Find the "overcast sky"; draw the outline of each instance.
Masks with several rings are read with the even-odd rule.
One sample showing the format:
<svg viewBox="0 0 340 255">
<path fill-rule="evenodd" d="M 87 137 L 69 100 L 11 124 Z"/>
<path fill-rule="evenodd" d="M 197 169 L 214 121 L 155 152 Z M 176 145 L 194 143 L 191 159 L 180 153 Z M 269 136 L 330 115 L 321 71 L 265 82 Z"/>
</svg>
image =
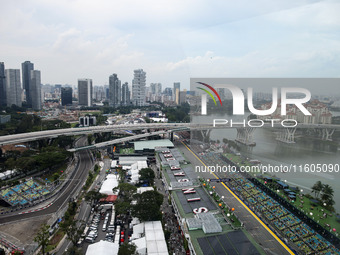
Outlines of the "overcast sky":
<svg viewBox="0 0 340 255">
<path fill-rule="evenodd" d="M 29 60 L 35 64 L 35 68 L 42 71 L 42 83 L 75 85 L 78 78 L 92 78 L 95 85 L 108 84 L 109 74 L 117 73 L 122 82 L 127 81 L 131 85 L 134 69 L 141 68 L 147 72 L 147 85 L 152 82 L 161 82 L 163 87 L 172 86 L 174 81 L 180 81 L 183 87 L 189 89 L 189 77 L 340 77 L 340 1 L 278 0 L 225 0 L 213 1 L 191 0 L 145 0 L 141 1 L 83 0 L 60 0 L 56 1 L 36 0 L 1 0 L 0 17 L 0 61 L 5 62 L 5 68 L 21 68 L 22 61 Z"/>
</svg>

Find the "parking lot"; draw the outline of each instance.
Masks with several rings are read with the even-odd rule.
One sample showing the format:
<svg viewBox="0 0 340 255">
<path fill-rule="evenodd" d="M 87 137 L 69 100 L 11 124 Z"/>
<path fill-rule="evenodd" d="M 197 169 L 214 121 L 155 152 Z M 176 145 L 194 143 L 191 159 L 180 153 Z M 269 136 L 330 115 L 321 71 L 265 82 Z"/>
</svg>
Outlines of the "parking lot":
<svg viewBox="0 0 340 255">
<path fill-rule="evenodd" d="M 115 223 L 115 219 L 112 220 L 112 214 L 114 218 L 116 216 L 112 213 L 112 209 L 102 209 L 95 212 L 91 213 L 87 226 L 85 230 L 86 232 L 86 236 L 82 243 L 80 244 L 82 248 L 84 254 L 85 254 L 88 246 L 93 243 L 98 242 L 101 240 L 106 240 L 114 243 L 115 239 L 117 226 L 110 223 Z M 120 233 L 118 233 L 118 238 L 116 241 L 120 241 Z M 118 225 L 119 229 L 121 227 Z"/>
</svg>

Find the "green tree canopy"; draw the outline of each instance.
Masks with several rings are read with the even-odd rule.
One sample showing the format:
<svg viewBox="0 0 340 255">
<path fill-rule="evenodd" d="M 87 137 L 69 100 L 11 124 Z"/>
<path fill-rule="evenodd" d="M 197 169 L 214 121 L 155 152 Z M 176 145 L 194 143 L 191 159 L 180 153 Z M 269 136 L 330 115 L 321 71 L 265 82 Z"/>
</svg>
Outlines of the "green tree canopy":
<svg viewBox="0 0 340 255">
<path fill-rule="evenodd" d="M 118 188 L 119 192 L 119 198 L 123 201 L 127 202 L 131 202 L 133 198 L 133 196 L 136 192 L 137 191 L 137 187 L 128 183 L 120 183 L 117 187 L 113 189 L 114 193 Z"/>
<path fill-rule="evenodd" d="M 85 225 L 83 221 L 74 220 L 70 220 L 68 221 L 64 221 L 60 226 L 63 232 L 66 233 L 67 237 L 67 239 L 71 241 L 74 246 L 75 246 L 82 235 L 85 227 Z"/>
<path fill-rule="evenodd" d="M 323 189 L 323 183 L 322 185 L 321 181 L 317 181 L 312 187 L 312 192 L 314 192 L 316 197 L 318 197 L 318 196 Z"/>
<path fill-rule="evenodd" d="M 87 192 L 85 196 L 85 200 L 91 203 L 92 204 L 96 201 L 100 200 L 99 199 L 107 197 L 107 195 L 103 194 L 102 194 L 98 191 L 92 190 L 88 192 Z"/>
<path fill-rule="evenodd" d="M 126 243 L 122 244 L 119 248 L 118 255 L 133 255 L 137 254 L 136 250 L 136 246 L 134 244 L 130 243 Z"/>
<path fill-rule="evenodd" d="M 150 168 L 144 168 L 139 171 L 140 179 L 140 180 L 148 182 L 150 185 L 151 187 L 154 183 L 155 174 L 154 171 Z"/>
<path fill-rule="evenodd" d="M 40 229 L 36 236 L 34 237 L 34 241 L 38 243 L 39 247 L 41 247 L 42 254 L 45 255 L 46 253 L 45 251 L 47 246 L 49 242 L 49 230 L 50 226 L 46 224 L 43 224 Z"/>
<path fill-rule="evenodd" d="M 147 191 L 145 192 L 136 196 L 137 200 L 137 202 L 135 206 L 133 206 L 132 210 L 132 214 L 133 216 L 138 218 L 142 221 L 149 221 L 160 220 L 162 216 L 161 212 L 160 211 L 160 207 L 163 202 L 163 195 L 159 193 L 156 191 Z"/>
</svg>

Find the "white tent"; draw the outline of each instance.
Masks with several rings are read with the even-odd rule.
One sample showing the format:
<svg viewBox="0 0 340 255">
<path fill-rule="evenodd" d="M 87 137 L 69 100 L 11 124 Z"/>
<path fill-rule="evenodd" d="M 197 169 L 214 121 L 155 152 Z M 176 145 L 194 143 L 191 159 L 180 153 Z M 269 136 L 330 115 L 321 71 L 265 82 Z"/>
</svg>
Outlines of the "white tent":
<svg viewBox="0 0 340 255">
<path fill-rule="evenodd" d="M 119 182 L 118 180 L 118 176 L 113 174 L 109 174 L 106 179 L 103 183 L 101 187 L 99 192 L 102 194 L 113 195 L 117 195 L 118 193 L 118 189 L 114 194 L 112 190 L 112 189 L 118 186 Z"/>
<path fill-rule="evenodd" d="M 147 191 L 152 191 L 155 189 L 152 187 L 141 187 L 137 188 L 137 193 L 140 194 Z"/>
<path fill-rule="evenodd" d="M 144 232 L 144 223 L 139 223 L 141 224 L 134 225 L 133 228 L 133 233 L 131 237 L 131 240 L 137 239 L 141 237 Z"/>
<path fill-rule="evenodd" d="M 101 254 L 110 255 L 117 255 L 118 253 L 119 248 L 119 244 L 101 240 L 99 242 L 89 245 L 86 252 L 86 255 L 97 255 Z"/>
<path fill-rule="evenodd" d="M 133 234 L 131 238 L 131 239 L 135 238 L 139 239 L 134 239 L 132 242 L 136 244 L 137 247 L 143 251 L 144 243 L 143 243 L 145 239 L 147 253 L 149 255 L 168 255 L 168 251 L 161 223 L 160 221 L 151 221 L 139 224 L 133 226 Z M 144 233 L 145 237 L 137 238 L 141 236 L 144 231 Z M 140 254 L 146 254 L 141 252 Z"/>
<path fill-rule="evenodd" d="M 137 217 L 133 217 L 131 222 L 132 226 L 136 225 L 140 223 L 140 221 Z"/>
<path fill-rule="evenodd" d="M 7 171 L 0 173 L 0 179 L 4 179 L 8 177 L 9 176 L 10 176 L 16 172 L 16 170 L 7 170 Z"/>
<path fill-rule="evenodd" d="M 117 160 L 112 160 L 111 164 L 111 168 L 115 168 L 117 165 Z"/>
<path fill-rule="evenodd" d="M 139 252 L 137 253 L 141 255 L 145 255 L 147 254 L 146 249 L 146 241 L 144 236 L 143 238 L 141 238 L 131 241 L 131 242 L 135 244 L 137 248 L 136 247 L 136 251 Z"/>
</svg>

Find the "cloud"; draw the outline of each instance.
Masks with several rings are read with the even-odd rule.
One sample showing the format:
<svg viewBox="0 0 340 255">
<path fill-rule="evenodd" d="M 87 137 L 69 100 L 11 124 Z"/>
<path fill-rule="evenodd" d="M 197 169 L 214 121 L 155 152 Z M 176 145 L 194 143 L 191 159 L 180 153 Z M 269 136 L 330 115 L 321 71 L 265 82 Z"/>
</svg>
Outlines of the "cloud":
<svg viewBox="0 0 340 255">
<path fill-rule="evenodd" d="M 119 1 L 103 0 L 96 2 L 89 0 L 70 0 L 48 1 L 42 0 L 22 1 L 15 0 L 4 2 L 0 11 L 0 26 L 2 57 L 6 67 L 19 67 L 21 62 L 29 60 L 35 63 L 36 68 L 42 70 L 42 83 L 63 83 L 76 84 L 77 79 L 81 77 L 93 78 L 94 84 L 106 84 L 110 74 L 117 73 L 121 80 L 131 82 L 134 68 L 143 68 L 147 73 L 147 82 L 161 82 L 166 86 L 172 86 L 173 81 L 180 81 L 184 84 L 189 84 L 189 78 L 194 76 L 223 77 L 255 77 L 266 76 L 270 77 L 301 76 L 338 76 L 339 56 L 339 28 L 340 22 L 338 1 L 289 0 L 285 1 L 274 0 L 208 1 L 198 0 L 178 1 L 155 1 L 151 0 L 139 1 Z"/>
</svg>

